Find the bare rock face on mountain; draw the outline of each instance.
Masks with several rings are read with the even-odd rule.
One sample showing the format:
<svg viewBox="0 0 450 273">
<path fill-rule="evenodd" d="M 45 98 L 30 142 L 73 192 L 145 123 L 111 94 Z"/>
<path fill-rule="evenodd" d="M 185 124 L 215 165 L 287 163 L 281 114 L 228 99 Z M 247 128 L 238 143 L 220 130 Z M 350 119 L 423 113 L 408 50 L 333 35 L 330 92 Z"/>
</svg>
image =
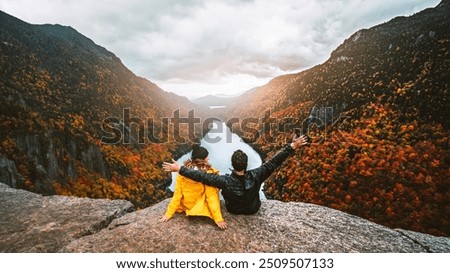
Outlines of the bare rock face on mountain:
<svg viewBox="0 0 450 273">
<path fill-rule="evenodd" d="M 63 246 L 76 239 L 93 233 L 107 226 L 114 219 L 134 209 L 133 205 L 129 201 L 69 197 L 63 196 L 44 196 L 22 190 L 13 189 L 4 184 L 0 183 L 0 252 L 57 252 Z"/>
<path fill-rule="evenodd" d="M 43 196 L 26 191 L 13 189 L 0 183 L 0 252 L 142 252 L 155 253 L 178 252 L 182 253 L 251 252 L 450 252 L 450 238 L 433 236 L 404 230 L 393 230 L 352 215 L 317 205 L 291 202 L 287 203 L 271 200 L 264 201 L 259 212 L 252 216 L 232 215 L 223 208 L 223 214 L 229 226 L 228 230 L 221 230 L 207 217 L 188 217 L 177 213 L 172 220 L 162 224 L 158 220 L 163 214 L 170 200 L 169 198 L 151 207 L 133 212 L 133 205 L 127 201 L 68 197 L 62 196 Z"/>
</svg>

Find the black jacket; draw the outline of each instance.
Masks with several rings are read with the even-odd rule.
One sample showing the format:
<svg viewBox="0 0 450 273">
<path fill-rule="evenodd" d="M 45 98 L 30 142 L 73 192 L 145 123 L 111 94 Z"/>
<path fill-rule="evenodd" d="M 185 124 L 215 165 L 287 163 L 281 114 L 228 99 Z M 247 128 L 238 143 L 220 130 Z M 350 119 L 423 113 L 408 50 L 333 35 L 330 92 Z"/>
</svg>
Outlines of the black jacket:
<svg viewBox="0 0 450 273">
<path fill-rule="evenodd" d="M 233 170 L 231 174 L 219 175 L 210 174 L 185 167 L 181 167 L 179 174 L 199 182 L 222 189 L 222 194 L 224 198 L 227 209 L 230 213 L 237 214 L 254 214 L 259 210 L 261 203 L 259 196 L 259 191 L 262 184 L 273 172 L 278 167 L 282 164 L 282 162 L 290 156 L 294 150 L 289 144 L 287 146 L 266 162 L 259 167 L 245 172 L 245 175 L 237 175 Z"/>
</svg>

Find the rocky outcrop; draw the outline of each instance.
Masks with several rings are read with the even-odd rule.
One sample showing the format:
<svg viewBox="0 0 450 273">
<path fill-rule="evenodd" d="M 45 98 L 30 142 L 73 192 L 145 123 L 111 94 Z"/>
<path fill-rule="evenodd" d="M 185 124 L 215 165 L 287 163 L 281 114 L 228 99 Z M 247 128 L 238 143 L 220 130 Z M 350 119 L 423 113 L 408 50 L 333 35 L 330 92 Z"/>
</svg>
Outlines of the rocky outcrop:
<svg viewBox="0 0 450 273">
<path fill-rule="evenodd" d="M 56 252 L 72 241 L 82 237 L 96 232 L 108 226 L 113 219 L 117 218 L 134 209 L 133 205 L 128 201 L 69 197 L 63 196 L 44 196 L 22 190 L 13 189 L 4 184 L 0 183 L 0 252 Z"/>
<path fill-rule="evenodd" d="M 223 208 L 223 213 L 229 227 L 226 231 L 220 230 L 210 218 L 198 217 L 188 217 L 177 213 L 172 220 L 162 224 L 158 220 L 163 214 L 170 200 L 169 198 L 151 207 L 129 213 L 132 208 L 131 204 L 125 201 L 99 200 L 59 196 L 43 197 L 33 193 L 12 189 L 0 183 L 0 251 L 5 252 L 147 252 L 155 253 L 176 252 L 184 253 L 201 252 L 211 253 L 222 252 L 383 252 L 450 252 L 450 238 L 439 237 L 403 230 L 394 230 L 339 211 L 311 204 L 291 202 L 287 203 L 271 200 L 264 201 L 259 212 L 252 216 L 231 215 Z"/>
<path fill-rule="evenodd" d="M 8 158 L 1 154 L 0 155 L 0 181 L 6 181 L 7 184 L 15 188 L 17 187 L 18 173 L 14 161 L 9 160 Z"/>
<path fill-rule="evenodd" d="M 256 215 L 248 216 L 235 216 L 223 211 L 224 217 L 228 223 L 229 228 L 224 231 L 218 229 L 211 219 L 196 217 L 186 217 L 179 214 L 166 223 L 159 223 L 158 220 L 164 212 L 170 200 L 166 200 L 153 207 L 129 214 L 113 221 L 108 228 L 97 233 L 72 242 L 61 250 L 65 252 L 359 252 L 450 252 L 450 239 L 418 234 L 407 231 L 397 231 L 339 211 L 311 204 L 299 203 L 284 203 L 279 201 L 269 200 L 263 202 L 262 208 Z"/>
<path fill-rule="evenodd" d="M 21 164 L 25 161 L 32 178 L 35 192 L 48 195 L 56 194 L 51 181 L 58 181 L 64 185 L 71 179 L 77 178 L 76 167 L 77 161 L 90 172 L 96 173 L 102 177 L 109 177 L 111 176 L 99 147 L 79 139 L 69 134 L 63 136 L 50 131 L 43 132 L 43 135 L 29 134 L 18 135 L 10 139 L 14 144 L 15 150 L 14 154 L 16 158 L 20 158 Z M 14 188 L 23 188 L 25 179 L 19 171 L 20 168 L 16 161 L 11 160 L 0 151 L 0 181 Z"/>
</svg>

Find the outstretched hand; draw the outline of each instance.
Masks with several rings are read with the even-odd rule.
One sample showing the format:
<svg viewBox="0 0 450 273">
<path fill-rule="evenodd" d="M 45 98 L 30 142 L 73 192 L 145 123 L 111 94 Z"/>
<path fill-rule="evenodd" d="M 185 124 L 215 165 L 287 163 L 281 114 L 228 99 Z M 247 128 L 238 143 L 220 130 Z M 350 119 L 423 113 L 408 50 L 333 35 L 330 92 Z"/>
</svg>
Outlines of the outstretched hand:
<svg viewBox="0 0 450 273">
<path fill-rule="evenodd" d="M 172 158 L 172 163 L 167 162 L 163 162 L 163 170 L 167 172 L 178 172 L 180 169 L 180 167 L 177 162 L 173 159 Z"/>
<path fill-rule="evenodd" d="M 227 223 L 224 221 L 220 222 L 218 222 L 217 225 L 220 229 L 227 229 Z"/>
<path fill-rule="evenodd" d="M 308 137 L 306 135 L 302 135 L 297 138 L 294 136 L 292 144 L 291 142 L 291 147 L 294 149 L 296 149 L 300 147 L 308 144 Z"/>
<path fill-rule="evenodd" d="M 169 218 L 168 217 L 164 215 L 163 217 L 159 219 L 159 222 L 166 222 L 171 219 Z"/>
</svg>

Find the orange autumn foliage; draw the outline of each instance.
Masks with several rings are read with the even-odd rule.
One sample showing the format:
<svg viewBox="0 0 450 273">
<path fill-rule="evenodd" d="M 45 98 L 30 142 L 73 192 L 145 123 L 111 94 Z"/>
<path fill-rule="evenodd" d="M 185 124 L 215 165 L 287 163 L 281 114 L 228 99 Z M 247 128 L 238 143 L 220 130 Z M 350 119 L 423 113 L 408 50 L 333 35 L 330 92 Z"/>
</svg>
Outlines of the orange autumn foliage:
<svg viewBox="0 0 450 273">
<path fill-rule="evenodd" d="M 107 179 L 86 170 L 78 163 L 77 168 L 78 177 L 70 180 L 65 186 L 55 182 L 53 185 L 57 194 L 96 198 L 121 199 L 125 199 L 130 201 L 139 208 L 143 208 L 160 201 L 168 196 L 166 189 L 171 180 L 170 176 L 161 169 L 161 163 L 171 157 L 170 148 L 170 144 L 148 144 L 139 149 L 135 149 L 127 146 L 104 145 L 100 147 L 106 155 L 107 164 L 113 169 L 118 170 L 113 172 L 111 177 Z"/>
<path fill-rule="evenodd" d="M 401 113 L 394 111 L 389 105 L 370 103 L 363 111 L 364 118 L 354 119 L 343 133 L 347 141 L 339 142 L 333 139 L 327 139 L 319 145 L 307 147 L 288 161 L 265 183 L 266 193 L 270 197 L 287 201 L 300 201 L 324 205 L 360 216 L 388 226 L 415 230 L 442 236 L 450 236 L 449 220 L 450 188 L 450 156 L 448 134 L 440 125 L 421 124 L 414 119 L 401 126 Z M 350 151 L 354 149 L 358 151 L 351 158 Z M 264 151 L 265 144 L 260 144 Z"/>
</svg>

